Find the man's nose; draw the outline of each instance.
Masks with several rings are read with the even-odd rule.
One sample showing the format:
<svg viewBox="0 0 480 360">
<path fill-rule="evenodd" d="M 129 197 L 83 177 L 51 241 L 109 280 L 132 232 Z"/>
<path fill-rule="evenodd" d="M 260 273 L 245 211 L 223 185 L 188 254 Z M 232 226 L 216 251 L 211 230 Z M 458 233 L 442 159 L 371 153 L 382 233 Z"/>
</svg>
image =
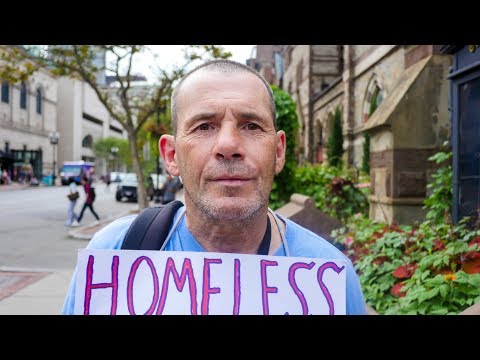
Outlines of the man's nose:
<svg viewBox="0 0 480 360">
<path fill-rule="evenodd" d="M 240 131 L 236 126 L 232 126 L 230 123 L 226 125 L 221 127 L 220 131 L 217 134 L 214 151 L 217 158 L 221 159 L 225 159 L 229 160 L 242 158 L 244 156 L 243 145 L 241 136 Z"/>
</svg>

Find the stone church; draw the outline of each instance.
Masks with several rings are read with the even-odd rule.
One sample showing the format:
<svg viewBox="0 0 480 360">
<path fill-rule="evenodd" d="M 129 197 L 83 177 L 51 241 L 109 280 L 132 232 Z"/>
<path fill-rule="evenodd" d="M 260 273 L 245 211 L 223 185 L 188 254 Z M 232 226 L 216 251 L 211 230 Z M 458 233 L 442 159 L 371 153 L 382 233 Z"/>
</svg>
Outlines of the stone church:
<svg viewBox="0 0 480 360">
<path fill-rule="evenodd" d="M 301 130 L 299 136 L 299 163 L 327 161 L 327 148 L 332 126 L 333 114 L 337 108 L 341 111 L 344 142 L 344 161 L 349 167 L 360 168 L 364 150 L 365 132 L 370 135 L 370 174 L 371 180 L 370 217 L 375 220 L 408 224 L 424 219 L 423 202 L 427 194 L 427 186 L 436 165 L 427 158 L 437 152 L 445 141 L 450 139 L 449 90 L 448 73 L 453 60 L 451 55 L 440 52 L 440 46 L 432 45 L 288 45 L 283 48 L 284 63 L 283 88 L 288 91 L 297 103 L 297 109 Z"/>
</svg>

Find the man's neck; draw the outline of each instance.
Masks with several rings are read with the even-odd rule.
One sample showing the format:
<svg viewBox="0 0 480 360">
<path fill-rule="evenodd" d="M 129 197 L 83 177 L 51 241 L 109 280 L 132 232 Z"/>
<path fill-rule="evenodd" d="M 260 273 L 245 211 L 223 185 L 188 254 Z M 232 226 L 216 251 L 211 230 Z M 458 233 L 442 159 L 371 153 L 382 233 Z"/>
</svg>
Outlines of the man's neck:
<svg viewBox="0 0 480 360">
<path fill-rule="evenodd" d="M 268 209 L 263 209 L 259 215 L 246 220 L 218 220 L 207 217 L 192 204 L 190 204 L 186 201 L 187 208 L 186 215 L 187 226 L 191 233 L 204 249 L 210 252 L 256 254 L 265 234 L 267 226 L 267 219 Z M 277 232 L 275 224 L 272 222 L 272 234 Z"/>
</svg>

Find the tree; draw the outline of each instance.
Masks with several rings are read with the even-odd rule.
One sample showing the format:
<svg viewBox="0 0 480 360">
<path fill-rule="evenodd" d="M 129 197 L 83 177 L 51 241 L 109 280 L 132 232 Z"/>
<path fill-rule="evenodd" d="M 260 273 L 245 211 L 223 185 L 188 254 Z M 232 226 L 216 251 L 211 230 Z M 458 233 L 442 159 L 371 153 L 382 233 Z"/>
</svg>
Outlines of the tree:
<svg viewBox="0 0 480 360">
<path fill-rule="evenodd" d="M 138 89 L 133 85 L 134 75 L 132 71 L 132 67 L 138 54 L 148 50 L 145 46 L 135 45 L 63 45 L 59 46 L 38 47 L 18 46 L 8 48 L 0 57 L 5 63 L 0 70 L 0 77 L 7 79 L 11 82 L 23 81 L 40 68 L 46 68 L 56 75 L 76 78 L 89 84 L 112 118 L 118 121 L 127 133 L 133 168 L 138 180 L 138 201 L 140 209 L 147 207 L 148 203 L 138 145 L 138 133 L 148 119 L 154 115 L 158 110 L 167 106 L 174 84 L 185 72 L 193 61 L 207 57 L 214 58 L 229 58 L 231 54 L 223 51 L 221 47 L 210 45 L 193 45 L 185 48 L 185 63 L 169 71 L 158 69 L 159 78 L 155 85 L 148 88 Z M 98 82 L 97 74 L 105 69 L 115 77 L 115 86 L 106 87 Z M 97 57 L 103 51 L 111 61 L 104 65 L 99 64 Z"/>
<path fill-rule="evenodd" d="M 370 135 L 368 131 L 365 131 L 364 134 L 363 156 L 362 159 L 362 168 L 361 168 L 364 173 L 369 174 L 370 172 Z M 369 116 L 370 117 L 374 112 L 378 106 L 378 96 L 379 92 L 378 90 L 374 92 L 370 101 Z"/>
<path fill-rule="evenodd" d="M 132 163 L 131 158 L 129 155 L 130 151 L 128 141 L 124 139 L 115 137 L 106 137 L 98 140 L 94 142 L 93 147 L 93 151 L 96 157 L 107 160 L 112 157 L 112 148 L 116 148 L 119 150 L 115 155 L 117 163 L 121 162 L 127 165 L 127 168 L 130 168 Z"/>
<path fill-rule="evenodd" d="M 333 116 L 332 134 L 329 139 L 329 143 L 328 156 L 329 165 L 341 168 L 342 164 L 342 158 L 344 150 L 343 147 L 343 140 L 342 125 L 341 112 L 338 106 Z"/>
<path fill-rule="evenodd" d="M 270 203 L 272 208 L 276 208 L 288 201 L 295 188 L 295 175 L 297 164 L 295 157 L 297 134 L 299 126 L 296 110 L 296 105 L 294 101 L 288 93 L 272 85 L 272 90 L 275 98 L 276 114 L 277 128 L 286 132 L 286 145 L 285 164 L 282 171 L 276 176 L 272 187 L 272 191 L 270 195 Z"/>
</svg>

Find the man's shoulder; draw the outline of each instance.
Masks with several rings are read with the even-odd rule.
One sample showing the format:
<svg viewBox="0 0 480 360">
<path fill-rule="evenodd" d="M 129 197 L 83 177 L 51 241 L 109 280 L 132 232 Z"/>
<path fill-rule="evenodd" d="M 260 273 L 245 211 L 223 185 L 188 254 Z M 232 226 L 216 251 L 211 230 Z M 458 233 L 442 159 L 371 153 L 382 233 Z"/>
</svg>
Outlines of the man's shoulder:
<svg viewBox="0 0 480 360">
<path fill-rule="evenodd" d="M 113 221 L 109 224 L 97 232 L 91 240 L 87 248 L 92 249 L 120 249 L 126 234 L 130 226 L 134 220 L 138 216 L 135 214 L 119 218 Z"/>
<path fill-rule="evenodd" d="M 287 228 L 286 235 L 289 248 L 292 256 L 307 257 L 311 257 L 348 260 L 348 257 L 345 255 L 331 243 L 319 235 L 300 225 L 285 217 L 280 218 L 285 221 Z"/>
</svg>

